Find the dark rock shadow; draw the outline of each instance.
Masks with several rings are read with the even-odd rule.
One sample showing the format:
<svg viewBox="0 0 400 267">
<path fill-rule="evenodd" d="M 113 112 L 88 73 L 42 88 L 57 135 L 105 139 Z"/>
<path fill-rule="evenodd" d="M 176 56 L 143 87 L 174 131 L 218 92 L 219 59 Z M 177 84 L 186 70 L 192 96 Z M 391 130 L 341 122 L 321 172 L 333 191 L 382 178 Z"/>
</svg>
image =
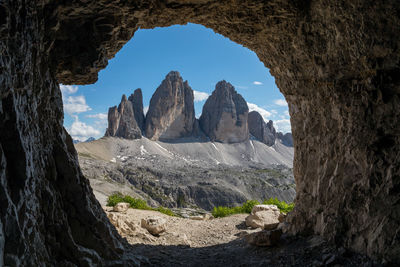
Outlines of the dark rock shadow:
<svg viewBox="0 0 400 267">
<path fill-rule="evenodd" d="M 148 259 L 142 262 L 142 266 L 249 266 L 332 266 L 336 265 L 341 266 L 382 266 L 365 256 L 347 251 L 343 253 L 343 249 L 338 249 L 332 245 L 325 242 L 312 242 L 312 238 L 290 237 L 283 235 L 281 242 L 277 247 L 256 247 L 248 245 L 242 237 L 228 243 L 205 247 L 172 246 L 136 244 L 131 246 L 134 254 L 142 256 Z"/>
</svg>

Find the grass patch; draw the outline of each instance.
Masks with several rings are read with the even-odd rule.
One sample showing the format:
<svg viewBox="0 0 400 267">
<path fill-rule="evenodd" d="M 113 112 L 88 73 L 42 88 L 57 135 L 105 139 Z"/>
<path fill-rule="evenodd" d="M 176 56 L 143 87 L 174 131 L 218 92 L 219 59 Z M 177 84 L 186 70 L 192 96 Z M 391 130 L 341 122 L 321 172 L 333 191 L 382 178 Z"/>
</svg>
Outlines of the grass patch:
<svg viewBox="0 0 400 267">
<path fill-rule="evenodd" d="M 240 206 L 232 207 L 218 206 L 213 208 L 212 214 L 215 218 L 222 217 L 231 216 L 229 215 L 244 213 L 251 213 L 252 208 L 256 205 L 257 205 L 261 204 L 257 201 L 255 200 L 249 200 Z M 279 208 L 281 212 L 286 213 L 292 211 L 294 207 L 294 203 L 289 203 L 289 204 L 283 201 L 280 201 L 276 198 L 271 198 L 267 200 L 264 200 L 262 204 L 270 204 L 275 205 Z"/>
<path fill-rule="evenodd" d="M 167 208 L 161 206 L 157 208 L 153 208 L 147 205 L 146 201 L 141 199 L 134 198 L 130 196 L 126 195 L 122 195 L 121 193 L 115 193 L 117 194 L 110 195 L 107 200 L 107 206 L 114 206 L 118 203 L 123 202 L 129 203 L 131 208 L 137 209 L 148 210 L 158 211 L 158 212 L 171 216 L 177 216 L 173 211 Z"/>
</svg>

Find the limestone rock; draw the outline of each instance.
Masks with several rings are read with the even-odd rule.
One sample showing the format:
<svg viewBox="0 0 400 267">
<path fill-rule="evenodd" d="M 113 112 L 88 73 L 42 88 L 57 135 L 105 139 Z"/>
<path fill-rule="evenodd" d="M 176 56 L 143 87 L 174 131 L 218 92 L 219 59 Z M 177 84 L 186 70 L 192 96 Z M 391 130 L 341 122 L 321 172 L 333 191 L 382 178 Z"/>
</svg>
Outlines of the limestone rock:
<svg viewBox="0 0 400 267">
<path fill-rule="evenodd" d="M 237 93 L 232 85 L 224 80 L 217 83 L 217 84 L 215 89 L 212 94 L 207 100 L 203 107 L 202 115 L 199 120 L 201 128 L 211 141 L 216 141 L 226 143 L 234 143 L 243 142 L 249 139 L 248 122 L 248 107 L 246 102 L 241 95 Z"/>
<path fill-rule="evenodd" d="M 271 230 L 276 228 L 280 222 L 279 219 L 280 215 L 280 211 L 266 210 L 262 210 L 251 214 L 250 215 L 246 217 L 245 221 L 247 226 L 249 227 L 256 228 L 261 228 L 267 230 Z"/>
<path fill-rule="evenodd" d="M 119 203 L 118 203 L 113 207 L 113 211 L 120 212 L 125 212 L 129 209 L 130 205 L 129 203 L 121 202 Z"/>
<path fill-rule="evenodd" d="M 258 140 L 264 143 L 269 146 L 271 146 L 275 144 L 276 136 L 276 131 L 271 120 L 267 123 L 265 123 L 265 122 L 261 115 L 256 111 L 253 111 L 248 114 L 248 120 L 249 132 Z"/>
<path fill-rule="evenodd" d="M 146 229 L 153 235 L 158 235 L 161 233 L 166 231 L 166 221 L 164 218 L 158 217 L 149 217 L 151 218 L 142 219 L 141 222 L 141 227 Z"/>
<path fill-rule="evenodd" d="M 190 87 L 187 81 L 184 82 L 178 71 L 171 71 L 162 82 L 160 86 L 157 88 L 150 101 L 149 109 L 146 115 L 145 132 L 147 137 L 152 140 L 169 140 L 196 135 L 194 131 L 196 119 L 194 109 L 194 100 L 193 91 Z"/>
<path fill-rule="evenodd" d="M 274 246 L 278 244 L 283 231 L 279 230 L 274 230 L 270 231 L 264 230 L 262 231 L 245 235 L 245 238 L 248 243 L 255 246 Z"/>
<path fill-rule="evenodd" d="M 143 99 L 142 92 L 140 88 L 139 88 L 134 91 L 134 92 L 128 99 L 132 104 L 133 111 L 136 122 L 139 128 L 141 129 L 143 135 L 144 133 L 145 123 L 145 119 L 143 107 Z"/>
<path fill-rule="evenodd" d="M 128 139 L 137 139 L 142 137 L 141 131 L 137 123 L 135 118 L 133 109 L 132 102 L 127 99 L 125 95 L 123 95 L 120 104 L 117 109 L 115 106 L 110 108 L 108 114 L 108 127 L 106 131 L 105 136 L 113 136 L 120 137 Z"/>
<path fill-rule="evenodd" d="M 284 134 L 280 132 L 278 132 L 277 135 L 277 137 L 281 142 L 283 144 L 286 146 L 293 147 L 293 140 L 292 133 L 288 133 Z"/>
<path fill-rule="evenodd" d="M 254 205 L 252 209 L 251 214 L 253 214 L 259 211 L 270 211 L 268 210 L 275 211 L 280 211 L 278 207 L 275 205 L 260 204 L 258 205 Z"/>
</svg>

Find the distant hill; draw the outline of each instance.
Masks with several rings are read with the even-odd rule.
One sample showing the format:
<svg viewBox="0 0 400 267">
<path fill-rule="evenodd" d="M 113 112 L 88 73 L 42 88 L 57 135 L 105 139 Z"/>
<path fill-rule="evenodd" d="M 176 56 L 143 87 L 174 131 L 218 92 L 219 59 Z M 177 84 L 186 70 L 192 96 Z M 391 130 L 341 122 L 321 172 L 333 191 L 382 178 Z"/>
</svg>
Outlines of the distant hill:
<svg viewBox="0 0 400 267">
<path fill-rule="evenodd" d="M 93 137 L 90 137 L 84 141 L 80 141 L 75 139 L 73 139 L 73 143 L 76 144 L 83 142 L 91 142 L 97 140 Z"/>
</svg>

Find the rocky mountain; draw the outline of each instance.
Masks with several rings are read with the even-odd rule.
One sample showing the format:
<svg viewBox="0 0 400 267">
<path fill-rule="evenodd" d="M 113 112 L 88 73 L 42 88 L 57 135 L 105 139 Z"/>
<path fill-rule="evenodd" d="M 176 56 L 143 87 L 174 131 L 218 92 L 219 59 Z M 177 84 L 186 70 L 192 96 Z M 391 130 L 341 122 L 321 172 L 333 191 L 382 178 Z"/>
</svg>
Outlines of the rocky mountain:
<svg viewBox="0 0 400 267">
<path fill-rule="evenodd" d="M 196 135 L 198 134 L 194 131 L 199 128 L 195 126 L 196 122 L 194 107 L 194 100 L 193 91 L 190 87 L 187 81 L 184 82 L 178 71 L 171 71 L 162 82 L 153 95 L 150 101 L 150 105 L 146 117 L 145 129 L 146 137 L 152 140 L 171 140 Z"/>
<path fill-rule="evenodd" d="M 278 134 L 277 132 L 277 137 L 280 141 L 281 139 L 282 144 L 284 144 L 286 146 L 293 147 L 293 140 L 292 133 L 286 133 L 284 134 L 280 132 Z"/>
<path fill-rule="evenodd" d="M 216 141 L 224 143 L 239 143 L 248 140 L 249 136 L 248 124 L 247 122 L 249 109 L 246 102 L 241 95 L 237 93 L 232 85 L 224 80 L 217 83 L 217 84 L 215 89 L 212 94 L 207 100 L 203 107 L 203 111 L 199 120 L 201 128 L 211 141 Z"/>
<path fill-rule="evenodd" d="M 105 204 L 107 196 L 117 191 L 126 194 L 148 200 L 149 204 L 156 206 L 161 205 L 169 207 L 197 207 L 208 210 L 218 205 L 231 206 L 240 204 L 249 199 L 256 199 L 260 201 L 266 198 L 275 197 L 288 202 L 292 202 L 295 196 L 295 183 L 292 171 L 293 155 L 293 148 L 285 146 L 279 142 L 270 147 L 257 140 L 248 140 L 244 142 L 230 144 L 218 142 L 183 142 L 179 143 L 155 141 L 145 138 L 130 140 L 120 138 L 106 137 L 89 143 L 80 143 L 75 146 L 78 152 L 80 165 L 84 174 L 89 180 L 96 196 L 101 203 Z"/>
<path fill-rule="evenodd" d="M 124 94 L 118 107 L 115 106 L 110 108 L 108 112 L 108 127 L 106 131 L 105 136 L 113 136 L 120 137 L 128 139 L 134 139 L 141 138 L 142 134 L 138 124 L 135 119 L 133 105 L 131 101 L 130 102 Z"/>
<path fill-rule="evenodd" d="M 199 121 L 195 117 L 193 91 L 187 81 L 184 82 L 178 71 L 170 71 L 152 96 L 146 117 L 143 111 L 143 98 L 141 89 L 136 89 L 128 99 L 124 95 L 118 107 L 110 107 L 108 114 L 108 126 L 105 135 L 130 139 L 138 139 L 144 136 L 152 140 L 175 141 L 190 138 L 227 143 L 241 143 L 249 139 L 249 133 L 258 140 L 269 146 L 273 145 L 277 139 L 286 146 L 293 146 L 291 134 L 277 133 L 271 120 L 267 124 L 258 112 L 254 111 L 250 112 L 246 102 L 242 96 L 236 92 L 233 86 L 225 81 L 218 82 L 215 89 L 204 105 Z"/>
<path fill-rule="evenodd" d="M 75 139 L 73 139 L 73 144 L 77 144 L 83 142 L 91 142 L 96 140 L 94 137 L 90 137 L 84 141 L 80 141 Z"/>
<path fill-rule="evenodd" d="M 140 88 L 139 88 L 134 91 L 134 92 L 128 99 L 132 104 L 133 111 L 136 122 L 139 128 L 141 129 L 142 133 L 143 134 L 144 134 L 145 122 L 145 117 L 143 109 L 143 99 L 142 92 Z"/>
<path fill-rule="evenodd" d="M 251 135 L 252 135 L 258 140 L 264 143 L 269 146 L 272 146 L 275 142 L 277 135 L 276 131 L 271 120 L 267 123 L 265 123 L 265 122 L 261 115 L 256 111 L 253 111 L 248 114 L 248 121 L 249 131 Z"/>
</svg>

